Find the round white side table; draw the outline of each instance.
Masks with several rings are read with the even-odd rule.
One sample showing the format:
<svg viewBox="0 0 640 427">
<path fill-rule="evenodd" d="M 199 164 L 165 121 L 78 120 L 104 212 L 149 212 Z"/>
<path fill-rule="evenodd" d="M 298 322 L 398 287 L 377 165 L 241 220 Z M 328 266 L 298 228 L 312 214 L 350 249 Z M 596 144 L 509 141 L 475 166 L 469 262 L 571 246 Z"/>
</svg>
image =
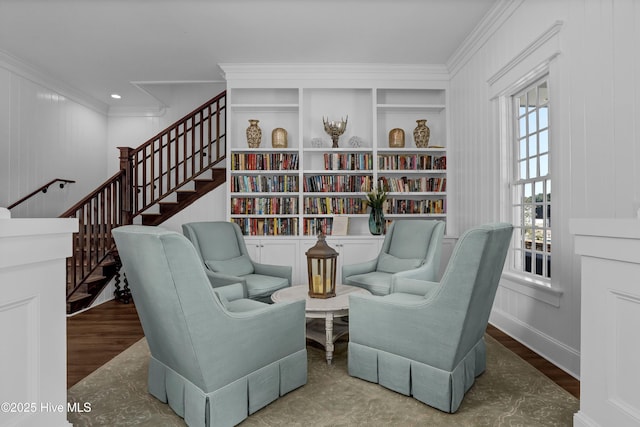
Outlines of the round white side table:
<svg viewBox="0 0 640 427">
<path fill-rule="evenodd" d="M 355 293 L 370 294 L 368 290 L 357 287 L 345 285 L 336 285 L 336 296 L 331 298 L 324 299 L 318 298 L 312 298 L 308 296 L 308 287 L 305 285 L 295 285 L 290 287 L 279 290 L 272 294 L 271 298 L 275 303 L 280 302 L 302 300 L 306 300 L 306 318 L 311 320 L 307 322 L 307 338 L 319 343 L 325 347 L 327 364 L 331 364 L 333 356 L 334 346 L 335 341 L 348 332 L 348 324 L 338 323 L 334 323 L 335 318 L 347 316 L 349 311 L 349 294 Z"/>
</svg>

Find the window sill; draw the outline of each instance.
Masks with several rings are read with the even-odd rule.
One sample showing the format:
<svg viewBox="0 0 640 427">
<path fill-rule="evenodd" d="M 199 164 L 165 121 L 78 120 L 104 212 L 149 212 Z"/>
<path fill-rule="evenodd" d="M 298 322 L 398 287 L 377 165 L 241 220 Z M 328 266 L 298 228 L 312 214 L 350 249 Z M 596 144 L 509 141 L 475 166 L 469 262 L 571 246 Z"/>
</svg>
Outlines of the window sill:
<svg viewBox="0 0 640 427">
<path fill-rule="evenodd" d="M 533 279 L 511 272 L 504 272 L 499 285 L 511 290 L 548 304 L 555 307 L 560 307 L 560 300 L 563 294 L 563 291 L 550 287 L 548 282 Z"/>
</svg>

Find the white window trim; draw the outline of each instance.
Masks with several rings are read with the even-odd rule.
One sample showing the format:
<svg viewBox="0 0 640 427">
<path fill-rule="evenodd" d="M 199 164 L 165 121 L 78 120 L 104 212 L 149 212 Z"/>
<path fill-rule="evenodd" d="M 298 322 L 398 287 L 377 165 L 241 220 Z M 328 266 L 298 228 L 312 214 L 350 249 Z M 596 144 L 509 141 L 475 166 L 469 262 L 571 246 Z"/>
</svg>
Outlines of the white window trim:
<svg viewBox="0 0 640 427">
<path fill-rule="evenodd" d="M 545 75 L 554 76 L 550 69 L 552 63 L 561 53 L 559 36 L 563 25 L 563 21 L 555 21 L 547 30 L 542 33 L 511 60 L 489 77 L 487 81 L 489 88 L 489 99 L 497 104 L 499 123 L 498 136 L 500 140 L 500 216 L 503 221 L 512 222 L 511 186 L 513 166 L 513 130 L 511 117 L 512 103 L 511 95 L 517 93 Z M 563 294 L 562 289 L 558 286 L 560 278 L 557 274 L 550 279 L 542 278 L 538 279 L 526 274 L 520 274 L 516 271 L 505 268 L 500 285 L 514 291 L 528 296 L 556 307 L 560 307 L 560 301 Z M 510 249 L 505 265 L 511 265 L 513 253 Z M 550 154 L 555 160 L 557 149 L 552 155 L 550 146 Z M 552 184 L 557 194 L 558 184 Z M 552 130 L 550 136 L 554 140 L 551 136 L 558 133 Z M 551 159 L 550 165 L 556 161 Z"/>
</svg>

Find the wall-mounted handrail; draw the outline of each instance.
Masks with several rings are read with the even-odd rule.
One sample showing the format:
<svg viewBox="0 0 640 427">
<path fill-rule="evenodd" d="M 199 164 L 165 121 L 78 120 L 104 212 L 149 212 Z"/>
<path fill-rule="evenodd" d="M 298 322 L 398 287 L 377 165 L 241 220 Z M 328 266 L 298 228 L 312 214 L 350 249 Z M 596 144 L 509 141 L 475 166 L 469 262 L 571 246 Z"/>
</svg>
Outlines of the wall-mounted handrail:
<svg viewBox="0 0 640 427">
<path fill-rule="evenodd" d="M 40 192 L 47 193 L 48 187 L 57 182 L 60 182 L 60 188 L 63 188 L 65 184 L 70 183 L 74 183 L 77 181 L 66 179 L 56 178 L 43 185 L 35 190 L 14 203 L 8 206 L 7 209 L 11 209 L 15 207 L 29 199 Z"/>
</svg>

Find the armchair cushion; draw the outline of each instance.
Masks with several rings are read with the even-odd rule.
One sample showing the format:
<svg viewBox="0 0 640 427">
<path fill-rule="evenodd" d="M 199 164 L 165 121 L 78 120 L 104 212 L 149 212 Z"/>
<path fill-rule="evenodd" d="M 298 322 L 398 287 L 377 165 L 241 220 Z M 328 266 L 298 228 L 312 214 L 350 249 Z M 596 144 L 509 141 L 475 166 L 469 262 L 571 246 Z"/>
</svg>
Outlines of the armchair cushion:
<svg viewBox="0 0 640 427">
<path fill-rule="evenodd" d="M 254 298 L 267 297 L 277 290 L 288 286 L 288 279 L 279 277 L 262 275 L 260 274 L 249 274 L 242 277 L 246 282 L 248 294 L 248 298 Z"/>
<path fill-rule="evenodd" d="M 392 275 L 393 274 L 379 271 L 374 271 L 374 272 L 351 276 L 344 279 L 344 284 L 363 287 L 371 292 L 375 295 L 387 295 L 391 286 Z"/>
<path fill-rule="evenodd" d="M 393 255 L 382 252 L 379 256 L 377 267 L 377 270 L 381 272 L 391 273 L 395 273 L 412 269 L 419 267 L 422 263 L 422 259 L 410 258 L 399 258 Z"/>
<path fill-rule="evenodd" d="M 444 230 L 444 222 L 431 220 L 395 220 L 389 228 L 377 258 L 366 262 L 342 266 L 342 280 L 344 284 L 361 287 L 368 290 L 375 295 L 386 295 L 390 293 L 393 280 L 398 278 L 407 279 L 436 280 L 440 265 L 441 247 Z"/>
<path fill-rule="evenodd" d="M 213 271 L 233 276 L 243 276 L 254 272 L 254 268 L 250 257 L 246 255 L 243 255 L 225 260 L 205 260 L 205 265 Z"/>
</svg>

